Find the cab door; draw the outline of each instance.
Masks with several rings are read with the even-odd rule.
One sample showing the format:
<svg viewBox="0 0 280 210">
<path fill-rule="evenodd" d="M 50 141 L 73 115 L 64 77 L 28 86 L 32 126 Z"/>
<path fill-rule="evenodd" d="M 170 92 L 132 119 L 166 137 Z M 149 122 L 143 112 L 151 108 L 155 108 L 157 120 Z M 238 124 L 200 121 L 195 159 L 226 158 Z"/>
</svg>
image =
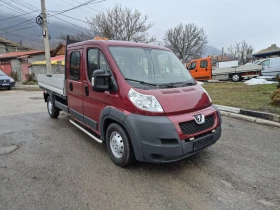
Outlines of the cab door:
<svg viewBox="0 0 280 210">
<path fill-rule="evenodd" d="M 107 60 L 104 53 L 97 47 L 92 46 L 88 47 L 85 46 L 84 50 L 85 60 L 85 74 L 83 80 L 83 90 L 84 88 L 83 96 L 84 118 L 84 123 L 89 127 L 94 130 L 98 133 L 98 124 L 101 111 L 107 106 L 112 104 L 112 99 L 116 94 L 109 92 L 111 91 L 99 92 L 93 91 L 91 81 L 92 74 L 95 70 L 102 69 L 106 71 L 112 75 L 111 69 Z"/>
<path fill-rule="evenodd" d="M 190 63 L 189 64 L 187 67 L 187 68 L 192 76 L 196 79 L 200 76 L 199 75 L 197 69 L 197 61 L 195 60 Z"/>
<path fill-rule="evenodd" d="M 83 71 L 80 70 L 83 68 L 81 60 L 82 60 L 82 49 L 72 49 L 68 51 L 67 50 L 66 75 L 66 85 L 68 100 L 68 105 L 70 114 L 77 120 L 81 122 L 83 122 L 83 83 L 82 85 Z"/>
<path fill-rule="evenodd" d="M 211 78 L 211 67 L 209 67 L 210 63 L 210 59 L 204 58 L 206 59 L 200 59 L 198 62 L 198 79 L 201 80 L 210 80 Z"/>
<path fill-rule="evenodd" d="M 271 71 L 271 64 L 270 59 L 266 59 L 268 60 L 264 60 L 262 63 L 263 68 L 262 73 L 262 75 L 267 76 L 273 75 Z"/>
</svg>

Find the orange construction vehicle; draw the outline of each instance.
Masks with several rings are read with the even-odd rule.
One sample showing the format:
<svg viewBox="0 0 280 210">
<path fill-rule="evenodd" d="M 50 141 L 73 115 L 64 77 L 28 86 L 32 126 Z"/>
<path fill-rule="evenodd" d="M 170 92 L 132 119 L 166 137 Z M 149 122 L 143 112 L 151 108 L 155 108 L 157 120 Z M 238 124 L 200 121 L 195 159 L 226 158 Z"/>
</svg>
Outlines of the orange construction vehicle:
<svg viewBox="0 0 280 210">
<path fill-rule="evenodd" d="M 205 58 L 203 58 L 190 61 L 187 65 L 186 67 L 189 71 L 192 76 L 197 80 L 201 81 L 214 80 L 232 80 L 233 82 L 237 82 L 242 80 L 245 78 L 249 78 L 256 77 L 261 75 L 262 67 L 262 65 L 253 64 L 247 65 L 241 65 L 239 66 L 237 61 L 229 62 L 222 62 L 226 67 L 219 68 L 215 67 L 212 66 L 212 59 L 209 57 Z"/>
</svg>

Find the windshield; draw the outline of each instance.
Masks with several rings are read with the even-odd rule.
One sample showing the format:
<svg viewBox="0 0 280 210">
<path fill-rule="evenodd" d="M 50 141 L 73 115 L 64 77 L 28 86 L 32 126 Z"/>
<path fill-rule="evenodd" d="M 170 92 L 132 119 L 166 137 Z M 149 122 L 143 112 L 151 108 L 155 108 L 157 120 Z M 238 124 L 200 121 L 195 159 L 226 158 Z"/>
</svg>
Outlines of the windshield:
<svg viewBox="0 0 280 210">
<path fill-rule="evenodd" d="M 188 81 L 194 82 L 193 81 L 192 77 L 187 70 L 175 55 L 171 51 L 153 49 L 149 48 L 132 47 L 114 46 L 110 46 L 109 49 L 117 65 L 125 79 L 132 81 L 141 81 L 143 85 L 144 83 L 155 84 L 163 84 L 184 83 Z"/>
<path fill-rule="evenodd" d="M 0 76 L 5 76 L 7 75 L 0 70 Z"/>
<path fill-rule="evenodd" d="M 259 64 L 264 60 L 258 60 L 253 63 L 255 64 Z"/>
</svg>

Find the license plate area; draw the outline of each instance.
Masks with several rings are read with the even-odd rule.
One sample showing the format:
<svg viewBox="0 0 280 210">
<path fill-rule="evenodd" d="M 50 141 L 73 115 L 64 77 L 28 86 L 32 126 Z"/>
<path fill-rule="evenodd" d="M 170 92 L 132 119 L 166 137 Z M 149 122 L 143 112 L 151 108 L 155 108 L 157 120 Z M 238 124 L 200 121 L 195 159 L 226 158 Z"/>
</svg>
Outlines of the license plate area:
<svg viewBox="0 0 280 210">
<path fill-rule="evenodd" d="M 207 136 L 206 136 L 200 139 L 193 141 L 193 150 L 196 151 L 205 147 L 213 143 L 213 135 L 209 135 Z"/>
</svg>

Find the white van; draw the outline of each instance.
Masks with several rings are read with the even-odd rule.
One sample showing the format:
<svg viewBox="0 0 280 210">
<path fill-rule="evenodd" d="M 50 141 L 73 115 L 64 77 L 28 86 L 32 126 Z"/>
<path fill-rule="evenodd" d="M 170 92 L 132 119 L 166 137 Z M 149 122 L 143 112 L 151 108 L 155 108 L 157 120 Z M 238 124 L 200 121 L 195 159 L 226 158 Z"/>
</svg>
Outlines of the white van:
<svg viewBox="0 0 280 210">
<path fill-rule="evenodd" d="M 275 77 L 278 73 L 280 76 L 280 57 L 275 57 L 277 58 L 269 58 L 265 59 L 258 64 L 263 66 L 263 69 L 261 73 L 264 76 L 271 76 Z"/>
</svg>

